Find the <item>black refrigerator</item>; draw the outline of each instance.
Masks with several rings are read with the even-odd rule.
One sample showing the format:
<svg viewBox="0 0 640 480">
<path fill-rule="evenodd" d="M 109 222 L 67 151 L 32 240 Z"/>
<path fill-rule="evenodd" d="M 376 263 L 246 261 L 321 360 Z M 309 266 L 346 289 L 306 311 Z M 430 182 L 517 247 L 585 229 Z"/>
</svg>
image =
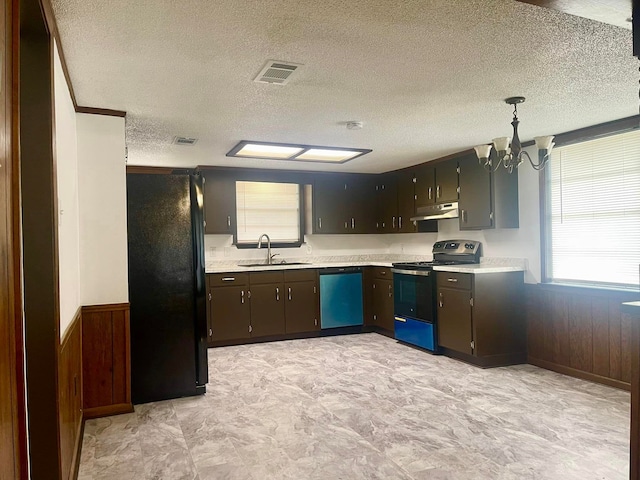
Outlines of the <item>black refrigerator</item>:
<svg viewBox="0 0 640 480">
<path fill-rule="evenodd" d="M 203 181 L 199 175 L 189 174 L 170 175 L 128 173 L 127 178 L 128 260 L 131 338 L 131 379 L 132 401 L 137 404 L 205 393 L 208 378 L 207 353 L 207 328 L 205 294 L 203 192 Z"/>
</svg>

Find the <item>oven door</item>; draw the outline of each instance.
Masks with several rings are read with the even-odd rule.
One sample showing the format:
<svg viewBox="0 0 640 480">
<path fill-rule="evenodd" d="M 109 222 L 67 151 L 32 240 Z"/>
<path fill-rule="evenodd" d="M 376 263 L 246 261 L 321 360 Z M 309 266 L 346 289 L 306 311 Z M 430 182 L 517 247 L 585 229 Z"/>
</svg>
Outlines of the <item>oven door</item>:
<svg viewBox="0 0 640 480">
<path fill-rule="evenodd" d="M 394 287 L 394 315 L 405 318 L 411 318 L 431 323 L 434 323 L 434 295 L 433 272 L 426 270 L 407 270 L 392 268 Z"/>
</svg>

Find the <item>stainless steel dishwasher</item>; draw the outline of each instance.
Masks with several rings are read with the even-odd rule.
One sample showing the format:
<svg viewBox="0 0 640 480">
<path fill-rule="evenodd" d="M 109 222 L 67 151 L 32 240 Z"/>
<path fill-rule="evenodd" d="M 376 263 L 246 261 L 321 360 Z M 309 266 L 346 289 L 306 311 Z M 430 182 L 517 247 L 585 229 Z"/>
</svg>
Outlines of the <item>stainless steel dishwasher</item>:
<svg viewBox="0 0 640 480">
<path fill-rule="evenodd" d="M 320 270 L 320 295 L 321 317 L 321 328 L 326 329 L 353 326 L 363 325 L 363 302 L 362 269 L 358 267 L 346 267 L 342 268 L 329 268 Z"/>
</svg>

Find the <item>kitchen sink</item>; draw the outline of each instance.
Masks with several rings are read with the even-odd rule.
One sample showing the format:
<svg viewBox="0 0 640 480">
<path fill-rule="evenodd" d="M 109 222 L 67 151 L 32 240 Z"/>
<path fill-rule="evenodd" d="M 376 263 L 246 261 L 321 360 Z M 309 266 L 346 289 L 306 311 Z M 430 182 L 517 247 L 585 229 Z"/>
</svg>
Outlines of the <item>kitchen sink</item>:
<svg viewBox="0 0 640 480">
<path fill-rule="evenodd" d="M 260 267 L 279 266 L 300 265 L 309 265 L 312 263 L 308 262 L 280 262 L 276 263 L 272 263 L 271 265 L 265 263 L 243 264 L 238 264 L 238 266 L 243 267 Z"/>
</svg>

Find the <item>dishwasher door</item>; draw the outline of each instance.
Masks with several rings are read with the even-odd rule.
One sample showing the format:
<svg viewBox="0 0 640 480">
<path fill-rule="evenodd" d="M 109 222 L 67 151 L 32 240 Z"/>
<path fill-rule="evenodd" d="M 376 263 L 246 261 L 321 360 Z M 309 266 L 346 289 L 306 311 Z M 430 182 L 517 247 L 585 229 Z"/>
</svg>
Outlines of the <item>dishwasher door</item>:
<svg viewBox="0 0 640 480">
<path fill-rule="evenodd" d="M 363 325 L 363 298 L 362 273 L 360 268 L 338 268 L 320 270 L 320 296 L 321 318 L 321 328 L 324 329 Z"/>
</svg>

